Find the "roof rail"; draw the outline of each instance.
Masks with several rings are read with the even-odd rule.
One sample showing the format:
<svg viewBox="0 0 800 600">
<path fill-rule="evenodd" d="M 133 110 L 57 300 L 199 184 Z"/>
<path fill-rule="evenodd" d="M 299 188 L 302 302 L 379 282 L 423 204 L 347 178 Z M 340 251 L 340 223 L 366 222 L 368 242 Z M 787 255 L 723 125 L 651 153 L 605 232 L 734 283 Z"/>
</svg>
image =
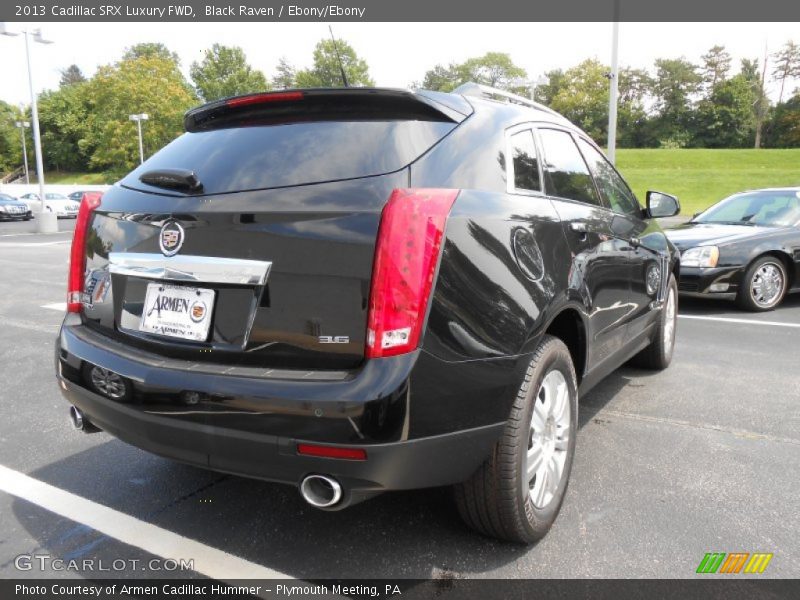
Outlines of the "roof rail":
<svg viewBox="0 0 800 600">
<path fill-rule="evenodd" d="M 494 96 L 503 98 L 510 103 L 512 102 L 540 110 L 557 116 L 561 116 L 555 111 L 543 105 L 519 95 L 500 89 L 473 82 L 467 82 L 454 89 L 452 93 L 468 96 L 489 98 L 490 99 Z"/>
</svg>

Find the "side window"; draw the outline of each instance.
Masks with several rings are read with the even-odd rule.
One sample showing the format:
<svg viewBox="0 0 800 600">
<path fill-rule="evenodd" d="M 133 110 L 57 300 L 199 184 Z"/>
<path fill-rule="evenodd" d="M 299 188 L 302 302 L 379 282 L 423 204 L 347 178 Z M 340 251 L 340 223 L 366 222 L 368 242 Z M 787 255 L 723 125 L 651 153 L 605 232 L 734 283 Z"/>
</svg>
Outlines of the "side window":
<svg viewBox="0 0 800 600">
<path fill-rule="evenodd" d="M 543 144 L 545 181 L 548 194 L 596 205 L 602 205 L 595 188 L 588 168 L 582 156 L 569 133 L 563 131 L 550 129 L 540 129 L 539 134 Z"/>
<path fill-rule="evenodd" d="M 594 147 L 584 140 L 579 138 L 579 146 L 591 170 L 601 194 L 613 211 L 638 217 L 642 215 L 640 205 L 628 186 L 606 158 Z"/>
<path fill-rule="evenodd" d="M 514 188 L 518 190 L 535 191 L 541 191 L 538 160 L 532 132 L 531 130 L 525 130 L 514 134 L 510 138 L 513 163 L 514 183 Z"/>
</svg>

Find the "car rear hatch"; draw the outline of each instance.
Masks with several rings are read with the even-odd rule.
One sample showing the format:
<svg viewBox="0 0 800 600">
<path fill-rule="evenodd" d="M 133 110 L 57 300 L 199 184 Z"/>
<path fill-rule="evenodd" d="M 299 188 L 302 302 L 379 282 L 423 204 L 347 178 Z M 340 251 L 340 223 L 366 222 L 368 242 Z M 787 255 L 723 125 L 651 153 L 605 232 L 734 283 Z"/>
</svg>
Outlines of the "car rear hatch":
<svg viewBox="0 0 800 600">
<path fill-rule="evenodd" d="M 449 96 L 376 89 L 297 90 L 239 97 L 214 103 L 187 112 L 184 133 L 105 193 L 86 230 L 86 265 L 82 312 L 85 324 L 126 343 L 156 354 L 197 362 L 290 369 L 349 369 L 363 361 L 371 272 L 381 212 L 395 188 L 408 187 L 408 165 L 448 135 L 469 113 L 468 105 Z"/>
</svg>

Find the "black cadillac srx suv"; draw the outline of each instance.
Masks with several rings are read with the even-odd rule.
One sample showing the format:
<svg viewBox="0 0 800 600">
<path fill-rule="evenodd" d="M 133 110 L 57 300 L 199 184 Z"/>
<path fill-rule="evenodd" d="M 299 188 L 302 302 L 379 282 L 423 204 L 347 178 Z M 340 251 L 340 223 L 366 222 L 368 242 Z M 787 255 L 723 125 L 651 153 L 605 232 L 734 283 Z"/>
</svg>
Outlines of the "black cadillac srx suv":
<svg viewBox="0 0 800 600">
<path fill-rule="evenodd" d="M 215 102 L 187 112 L 184 133 L 105 193 L 83 197 L 72 246 L 67 315 L 55 348 L 58 379 L 77 429 L 106 432 L 156 454 L 210 469 L 294 485 L 313 506 L 334 511 L 384 491 L 454 485 L 457 507 L 468 524 L 487 535 L 527 543 L 542 537 L 556 518 L 565 494 L 576 444 L 578 396 L 632 357 L 645 367 L 664 369 L 671 361 L 675 337 L 678 254 L 652 218 L 677 213 L 675 197 L 650 191 L 645 209 L 591 139 L 561 116 L 515 96 L 470 84 L 452 94 L 381 89 L 312 89 L 248 95 Z"/>
</svg>

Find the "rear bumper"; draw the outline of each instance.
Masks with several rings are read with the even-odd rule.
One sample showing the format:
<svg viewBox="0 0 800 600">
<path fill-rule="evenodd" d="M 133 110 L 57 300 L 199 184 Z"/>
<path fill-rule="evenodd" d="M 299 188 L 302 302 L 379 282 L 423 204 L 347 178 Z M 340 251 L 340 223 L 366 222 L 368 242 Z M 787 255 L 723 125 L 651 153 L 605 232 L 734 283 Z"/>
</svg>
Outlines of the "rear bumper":
<svg viewBox="0 0 800 600">
<path fill-rule="evenodd" d="M 467 479 L 489 454 L 502 432 L 503 423 L 492 423 L 409 439 L 409 379 L 417 361 L 418 354 L 366 362 L 361 372 L 338 379 L 320 380 L 237 376 L 173 369 L 169 365 L 148 363 L 147 356 L 133 354 L 126 345 L 116 348 L 98 344 L 100 336 L 87 331 L 85 326 L 64 326 L 57 342 L 56 364 L 61 391 L 68 401 L 79 408 L 92 423 L 121 440 L 161 456 L 213 470 L 296 485 L 308 474 L 317 473 L 337 477 L 345 491 L 343 506 L 382 491 L 424 488 L 456 483 Z M 130 379 L 137 390 L 137 398 L 124 404 L 91 391 L 81 379 L 81 367 L 84 362 L 105 367 Z M 298 455 L 296 446 L 301 442 L 364 448 L 368 459 L 361 461 L 335 459 Z M 207 395 L 203 401 L 187 407 L 174 392 L 186 385 Z M 423 397 L 418 400 L 424 404 L 431 399 Z"/>
<path fill-rule="evenodd" d="M 729 266 L 727 267 L 708 268 L 688 267 L 681 267 L 679 285 L 679 291 L 682 295 L 701 297 L 733 298 L 738 291 L 742 273 L 742 266 Z"/>
<path fill-rule="evenodd" d="M 123 441 L 158 455 L 208 469 L 297 486 L 306 475 L 317 473 L 335 477 L 343 486 L 344 496 L 341 507 L 383 491 L 424 488 L 451 484 L 466 480 L 485 459 L 502 431 L 502 424 L 413 440 L 365 446 L 368 458 L 363 461 L 333 459 L 298 455 L 295 448 L 302 439 L 264 434 L 254 434 L 215 426 L 174 421 L 108 400 L 64 379 L 60 382 L 64 397 L 80 409 L 98 427 Z"/>
</svg>

